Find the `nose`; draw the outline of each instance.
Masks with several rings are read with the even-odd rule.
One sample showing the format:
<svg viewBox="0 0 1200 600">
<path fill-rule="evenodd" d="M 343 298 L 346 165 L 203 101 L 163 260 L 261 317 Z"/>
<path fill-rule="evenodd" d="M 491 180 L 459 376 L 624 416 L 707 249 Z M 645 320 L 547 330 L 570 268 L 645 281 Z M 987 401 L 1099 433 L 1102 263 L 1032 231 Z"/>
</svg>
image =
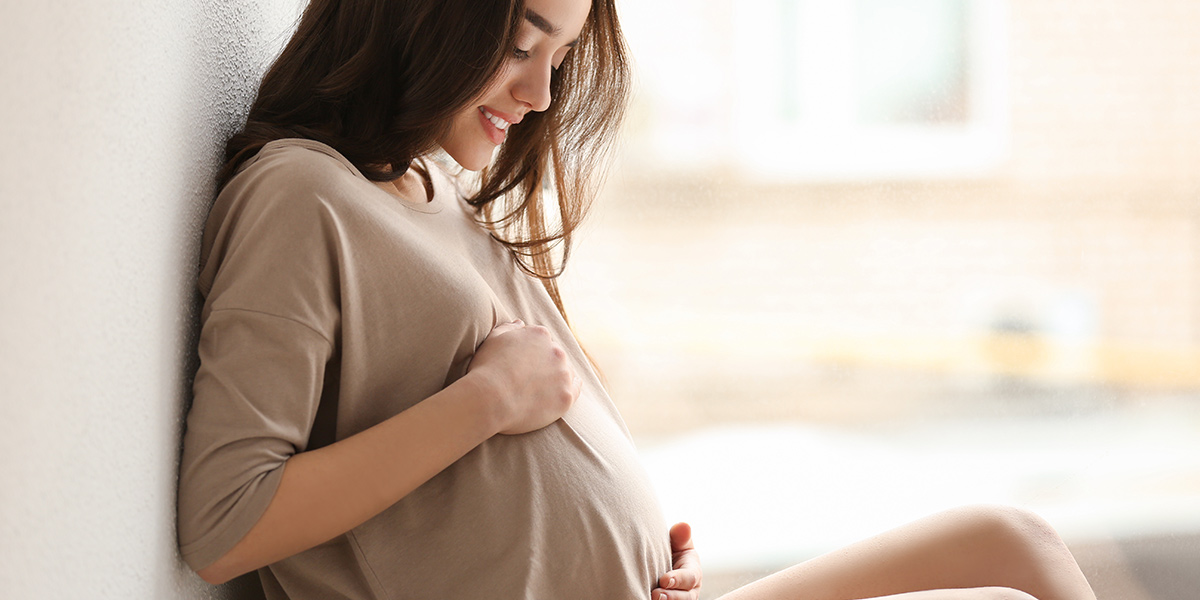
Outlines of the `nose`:
<svg viewBox="0 0 1200 600">
<path fill-rule="evenodd" d="M 518 71 L 517 76 L 512 84 L 511 93 L 515 99 L 529 106 L 532 111 L 541 112 L 547 110 L 552 100 L 550 89 L 552 70 L 550 64 L 541 61 L 529 60 L 517 67 Z"/>
</svg>

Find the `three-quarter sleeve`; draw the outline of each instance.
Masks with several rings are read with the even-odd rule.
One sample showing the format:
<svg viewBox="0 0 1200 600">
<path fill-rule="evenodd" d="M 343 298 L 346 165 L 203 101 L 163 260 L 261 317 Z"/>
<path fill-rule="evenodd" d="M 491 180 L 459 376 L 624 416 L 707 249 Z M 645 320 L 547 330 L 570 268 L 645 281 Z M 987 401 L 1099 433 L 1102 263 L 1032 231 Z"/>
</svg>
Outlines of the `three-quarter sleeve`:
<svg viewBox="0 0 1200 600">
<path fill-rule="evenodd" d="M 215 204 L 206 227 L 199 288 L 205 296 L 199 344 L 200 365 L 193 386 L 193 401 L 187 417 L 180 470 L 178 532 L 182 556 L 193 569 L 204 569 L 230 550 L 257 522 L 273 497 L 289 457 L 305 450 L 321 398 L 325 371 L 335 348 L 338 331 L 338 227 L 318 195 L 293 173 L 258 169 L 254 178 L 232 181 Z"/>
<path fill-rule="evenodd" d="M 280 316 L 240 309 L 226 309 L 212 312 L 203 327 L 199 348 L 201 364 L 194 383 L 194 401 L 188 417 L 179 493 L 179 537 L 184 559 L 196 570 L 206 567 L 232 548 L 262 516 L 278 485 L 287 458 L 305 449 L 319 401 L 325 365 L 332 351 L 331 343 L 317 332 L 299 323 Z"/>
</svg>

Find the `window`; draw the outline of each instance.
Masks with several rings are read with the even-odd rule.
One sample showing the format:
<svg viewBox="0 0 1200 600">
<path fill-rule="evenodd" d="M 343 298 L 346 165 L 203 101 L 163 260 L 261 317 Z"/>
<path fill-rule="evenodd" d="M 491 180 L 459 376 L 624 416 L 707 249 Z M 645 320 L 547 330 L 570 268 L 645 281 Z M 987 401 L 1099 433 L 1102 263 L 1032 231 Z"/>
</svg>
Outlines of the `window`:
<svg viewBox="0 0 1200 600">
<path fill-rule="evenodd" d="M 1200 379 L 1200 101 L 1200 3 L 1190 0 L 1097 3 L 1084 0 L 638 0 L 620 5 L 639 75 L 624 152 L 562 282 L 565 300 L 580 338 L 598 362 L 661 490 L 667 518 L 692 521 L 705 563 L 706 596 L 928 512 L 972 501 L 1024 505 L 1046 516 L 1070 543 L 1100 597 L 1183 600 L 1200 584 Z"/>
<path fill-rule="evenodd" d="M 664 62 L 647 84 L 654 96 L 654 140 L 657 159 L 680 167 L 734 163 L 743 171 L 778 180 L 842 180 L 866 177 L 954 177 L 990 175 L 1002 164 L 1007 150 L 1006 5 L 1000 0 L 744 0 L 721 19 L 686 25 L 691 35 L 674 32 L 681 39 L 663 41 L 669 51 L 644 59 L 649 63 Z M 729 40 L 712 47 L 696 52 L 698 46 L 710 39 Z M 696 65 L 681 64 L 681 58 L 699 53 Z"/>
</svg>

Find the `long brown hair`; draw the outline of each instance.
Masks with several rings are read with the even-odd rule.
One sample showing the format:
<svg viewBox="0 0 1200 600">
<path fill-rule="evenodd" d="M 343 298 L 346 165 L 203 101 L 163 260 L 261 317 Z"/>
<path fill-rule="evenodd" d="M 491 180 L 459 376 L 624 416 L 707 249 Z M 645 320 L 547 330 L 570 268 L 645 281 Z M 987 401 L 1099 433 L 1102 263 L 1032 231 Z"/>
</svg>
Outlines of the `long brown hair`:
<svg viewBox="0 0 1200 600">
<path fill-rule="evenodd" d="M 334 147 L 371 180 L 386 181 L 400 177 L 415 159 L 432 151 L 450 126 L 451 118 L 482 93 L 511 54 L 525 11 L 524 0 L 311 0 L 292 38 L 265 75 L 244 128 L 229 140 L 219 182 L 223 187 L 241 164 L 272 140 L 291 137 L 311 138 Z M 512 128 L 493 165 L 481 172 L 478 191 L 468 200 L 495 238 L 511 249 L 524 271 L 540 278 L 560 312 L 566 317 L 556 283 L 569 255 L 572 234 L 584 217 L 610 154 L 630 90 L 627 52 L 612 0 L 594 0 L 579 41 L 551 78 L 552 103 L 545 112 L 528 114 L 520 125 Z"/>
</svg>

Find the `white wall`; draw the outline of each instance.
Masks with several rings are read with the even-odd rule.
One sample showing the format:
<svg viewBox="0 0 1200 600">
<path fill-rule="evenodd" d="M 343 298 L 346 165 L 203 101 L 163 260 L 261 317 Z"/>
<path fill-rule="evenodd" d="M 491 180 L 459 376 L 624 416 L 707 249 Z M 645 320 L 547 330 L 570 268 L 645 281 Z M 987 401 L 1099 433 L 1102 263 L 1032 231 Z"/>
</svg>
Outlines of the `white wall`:
<svg viewBox="0 0 1200 600">
<path fill-rule="evenodd" d="M 0 6 L 0 595 L 7 599 L 107 598 L 120 599 L 229 598 L 243 596 L 235 587 L 209 588 L 181 564 L 177 553 L 174 508 L 179 439 L 193 365 L 196 308 L 193 287 L 200 231 L 210 200 L 221 146 L 249 104 L 258 77 L 289 34 L 300 9 L 296 0 L 73 1 L 5 0 Z"/>
</svg>

